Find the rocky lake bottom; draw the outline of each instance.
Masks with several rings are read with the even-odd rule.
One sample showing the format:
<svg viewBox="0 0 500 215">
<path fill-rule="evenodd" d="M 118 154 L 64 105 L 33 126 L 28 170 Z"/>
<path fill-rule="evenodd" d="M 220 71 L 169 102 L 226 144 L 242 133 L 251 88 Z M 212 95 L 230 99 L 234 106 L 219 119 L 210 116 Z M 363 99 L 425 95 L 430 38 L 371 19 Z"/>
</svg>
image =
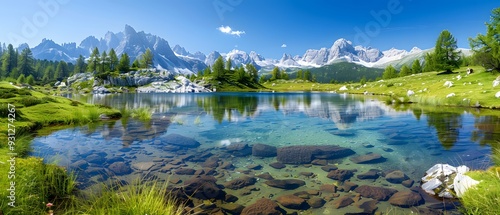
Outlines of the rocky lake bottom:
<svg viewBox="0 0 500 215">
<path fill-rule="evenodd" d="M 454 129 L 437 130 L 429 123 L 431 116 L 422 115 L 417 121 L 411 112 L 395 112 L 381 108 L 377 106 L 364 105 L 348 112 L 343 106 L 338 117 L 312 110 L 302 111 L 263 109 L 252 115 L 244 115 L 235 111 L 231 117 L 226 113 L 222 122 L 216 119 L 215 114 L 196 108 L 179 108 L 153 115 L 152 121 L 142 122 L 134 119 L 114 121 L 56 131 L 49 135 L 37 137 L 33 143 L 34 151 L 33 155 L 42 157 L 48 162 L 55 162 L 75 172 L 81 189 L 90 190 L 99 189 L 101 182 L 111 185 L 118 183 L 131 184 L 138 180 L 147 181 L 168 181 L 169 188 L 173 195 L 189 202 L 193 210 L 205 214 L 246 214 L 258 211 L 268 214 L 406 214 L 412 213 L 427 214 L 458 214 L 458 201 L 437 199 L 425 193 L 419 186 L 425 171 L 437 163 L 448 163 L 454 165 L 466 165 L 474 169 L 485 169 L 491 164 L 489 159 L 490 147 L 480 145 L 471 141 L 475 120 L 471 115 L 460 116 L 460 125 L 457 133 Z"/>
</svg>

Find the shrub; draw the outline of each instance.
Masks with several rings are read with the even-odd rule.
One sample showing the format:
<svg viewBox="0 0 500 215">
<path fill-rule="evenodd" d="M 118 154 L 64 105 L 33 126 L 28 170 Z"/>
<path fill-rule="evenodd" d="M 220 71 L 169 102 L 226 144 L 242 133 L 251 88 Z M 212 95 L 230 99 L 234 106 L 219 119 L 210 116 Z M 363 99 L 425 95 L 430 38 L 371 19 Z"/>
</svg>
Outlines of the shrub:
<svg viewBox="0 0 500 215">
<path fill-rule="evenodd" d="M 44 97 L 41 99 L 42 103 L 47 103 L 51 102 L 53 103 L 57 103 L 57 99 L 56 101 L 54 98 L 47 96 L 45 97 Z"/>
<path fill-rule="evenodd" d="M 25 106 L 26 107 L 33 106 L 39 104 L 43 103 L 42 102 L 42 100 L 37 98 L 33 96 L 25 96 L 27 97 L 23 97 L 19 102 Z"/>
</svg>

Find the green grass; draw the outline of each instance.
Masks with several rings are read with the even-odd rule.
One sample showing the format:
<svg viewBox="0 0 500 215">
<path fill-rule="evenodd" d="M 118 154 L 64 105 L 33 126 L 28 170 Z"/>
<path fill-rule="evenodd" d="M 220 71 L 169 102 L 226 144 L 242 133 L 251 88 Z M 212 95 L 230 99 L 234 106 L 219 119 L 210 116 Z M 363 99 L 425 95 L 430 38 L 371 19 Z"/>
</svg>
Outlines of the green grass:
<svg viewBox="0 0 500 215">
<path fill-rule="evenodd" d="M 467 190 L 461 198 L 462 206 L 461 210 L 465 214 L 483 215 L 496 214 L 500 211 L 500 149 L 493 149 L 492 161 L 494 162 L 495 166 L 491 167 L 485 171 L 472 171 L 467 173 L 467 175 L 476 180 L 480 181 L 480 183 L 474 187 Z"/>
<path fill-rule="evenodd" d="M 0 195 L 4 196 L 0 200 L 0 209 L 3 214 L 47 214 L 45 203 L 51 202 L 55 204 L 54 209 L 63 210 L 70 207 L 77 200 L 73 192 L 75 185 L 75 177 L 56 165 L 46 164 L 40 159 L 28 156 L 31 149 L 32 133 L 42 127 L 65 125 L 77 125 L 98 120 L 100 114 L 105 114 L 114 118 L 118 118 L 122 115 L 116 110 L 104 107 L 80 103 L 66 98 L 48 95 L 34 90 L 22 89 L 5 82 L 0 82 L 0 95 L 5 95 L 0 97 L 0 141 L 5 144 L 0 145 L 0 172 L 5 174 L 0 180 Z M 11 182 L 15 182 L 16 208 L 8 206 L 9 199 L 5 198 L 10 194 L 7 190 Z M 15 160 L 15 178 L 8 178 L 8 173 L 11 167 L 10 162 L 11 157 L 10 153 L 17 153 Z M 8 149 L 7 144 L 9 138 L 15 140 L 14 150 Z M 8 136 L 8 124 L 15 129 L 14 135 Z M 8 117 L 8 113 L 15 114 L 15 120 Z M 15 111 L 10 111 L 14 105 Z"/>
<path fill-rule="evenodd" d="M 461 201 L 463 206 L 462 209 L 463 213 L 468 214 L 483 215 L 493 214 L 497 214 L 500 210 L 500 170 L 493 170 L 487 171 L 474 171 L 467 174 L 474 179 L 481 182 L 475 187 L 470 189 L 466 191 L 462 197 Z"/>
<path fill-rule="evenodd" d="M 408 90 L 413 90 L 416 94 L 410 97 L 408 102 L 418 103 L 424 105 L 447 106 L 455 106 L 470 107 L 478 104 L 482 107 L 491 108 L 500 108 L 500 99 L 495 98 L 495 93 L 500 91 L 500 87 L 493 88 L 492 83 L 497 77 L 498 73 L 485 72 L 484 68 L 475 66 L 477 67 L 471 67 L 475 72 L 470 75 L 466 75 L 466 67 L 456 69 L 454 74 L 440 75 L 436 72 L 423 73 L 386 80 L 369 82 L 362 86 L 360 83 L 342 84 L 322 84 L 309 82 L 305 82 L 301 80 L 280 80 L 272 82 L 267 82 L 263 84 L 267 89 L 278 91 L 333 91 L 341 93 L 362 94 L 366 92 L 371 94 L 398 97 L 406 97 Z M 453 86 L 448 88 L 442 85 L 447 81 L 453 81 Z M 345 91 L 339 91 L 341 86 L 345 86 L 349 89 Z M 446 96 L 452 93 L 456 95 L 448 98 Z M 456 79 L 458 75 L 462 76 L 460 80 Z"/>
<path fill-rule="evenodd" d="M 87 201 L 83 202 L 76 208 L 65 213 L 67 214 L 80 214 L 103 215 L 125 215 L 148 214 L 155 214 L 178 215 L 184 214 L 184 205 L 171 196 L 167 188 L 167 184 L 165 183 L 161 185 L 157 182 L 153 182 L 149 183 L 135 183 L 134 185 L 120 186 L 118 188 L 110 187 L 105 187 L 99 192 L 93 191 Z"/>
<path fill-rule="evenodd" d="M 150 121 L 152 117 L 152 111 L 148 108 L 138 108 L 131 111 L 130 115 L 132 118 L 136 118 L 142 121 Z"/>
</svg>

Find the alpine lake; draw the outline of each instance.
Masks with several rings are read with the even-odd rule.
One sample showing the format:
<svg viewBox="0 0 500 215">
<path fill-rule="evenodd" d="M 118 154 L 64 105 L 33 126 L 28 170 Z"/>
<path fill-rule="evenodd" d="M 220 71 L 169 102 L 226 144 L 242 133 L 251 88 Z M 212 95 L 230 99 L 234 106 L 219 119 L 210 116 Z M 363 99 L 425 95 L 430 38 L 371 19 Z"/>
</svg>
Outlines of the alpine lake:
<svg viewBox="0 0 500 215">
<path fill-rule="evenodd" d="M 36 137 L 33 142 L 33 156 L 43 157 L 46 162 L 54 162 L 76 173 L 80 189 L 88 190 L 97 189 L 101 184 L 116 181 L 131 183 L 135 180 L 148 180 L 167 181 L 172 190 L 181 190 L 192 199 L 194 206 L 211 201 L 215 206 L 205 209 L 216 211 L 220 206 L 233 202 L 242 206 L 248 206 L 263 198 L 276 200 L 287 213 L 310 214 L 335 214 L 358 213 L 408 214 L 414 212 L 422 214 L 458 213 L 456 200 L 446 201 L 428 195 L 419 188 L 421 179 L 427 169 L 438 163 L 447 163 L 454 166 L 466 165 L 472 169 L 485 169 L 492 165 L 490 158 L 492 147 L 498 147 L 500 136 L 500 120 L 498 116 L 485 114 L 479 109 L 464 109 L 445 107 L 424 108 L 413 105 L 398 106 L 386 105 L 383 98 L 329 93 L 301 92 L 292 93 L 210 93 L 188 94 L 154 94 L 71 95 L 73 99 L 89 103 L 107 105 L 117 109 L 133 110 L 147 107 L 153 114 L 150 120 L 143 121 L 128 117 L 54 131 Z M 375 200 L 359 194 L 356 189 L 364 185 L 419 193 L 423 199 L 412 205 L 393 206 L 386 198 Z M 388 177 L 394 170 L 405 173 L 397 180 Z M 204 184 L 208 186 L 189 190 L 193 183 Z"/>
</svg>

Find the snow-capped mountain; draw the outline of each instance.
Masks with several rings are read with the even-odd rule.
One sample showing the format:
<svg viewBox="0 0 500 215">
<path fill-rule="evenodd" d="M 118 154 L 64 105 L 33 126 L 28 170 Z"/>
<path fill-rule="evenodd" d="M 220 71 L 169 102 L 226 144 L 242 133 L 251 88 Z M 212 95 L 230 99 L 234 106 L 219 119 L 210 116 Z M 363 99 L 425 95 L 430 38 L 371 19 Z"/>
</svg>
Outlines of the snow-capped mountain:
<svg viewBox="0 0 500 215">
<path fill-rule="evenodd" d="M 270 70 L 276 66 L 283 68 L 296 68 L 319 67 L 340 62 L 350 62 L 369 67 L 384 68 L 391 64 L 397 67 L 410 63 L 417 58 L 423 60 L 426 53 L 432 51 L 432 49 L 423 50 L 415 47 L 409 51 L 394 48 L 384 51 L 370 47 L 356 46 L 350 41 L 342 38 L 335 41 L 332 46 L 318 49 L 309 49 L 301 56 L 292 56 L 285 52 L 280 60 L 265 58 L 254 51 L 248 52 L 234 49 L 224 54 L 214 51 L 206 55 L 199 51 L 192 54 L 179 44 L 171 47 L 165 39 L 142 31 L 138 32 L 127 24 L 123 31 L 118 33 L 108 32 L 100 39 L 94 36 L 89 36 L 79 43 L 72 43 L 58 44 L 51 40 L 45 39 L 37 46 L 32 48 L 33 56 L 38 59 L 59 60 L 74 62 L 81 55 L 87 58 L 96 46 L 102 54 L 103 51 L 109 52 L 113 48 L 117 54 L 127 53 L 132 61 L 142 54 L 149 48 L 154 53 L 154 67 L 161 68 L 182 73 L 194 73 L 214 64 L 215 60 L 221 55 L 225 60 L 231 59 L 234 68 L 246 64 L 253 64 L 257 69 Z M 460 49 L 464 55 L 471 55 L 470 49 Z M 24 48 L 28 45 L 22 45 L 18 48 Z"/>
<path fill-rule="evenodd" d="M 89 36 L 81 42 L 79 46 L 74 43 L 59 45 L 52 41 L 45 39 L 37 46 L 32 49 L 34 58 L 52 60 L 61 60 L 73 62 L 81 55 L 88 58 L 93 49 L 97 47 L 101 53 L 105 51 L 108 52 L 113 48 L 118 56 L 123 53 L 127 53 L 132 61 L 144 53 L 148 48 L 152 51 L 154 60 L 153 64 L 157 68 L 170 70 L 174 72 L 185 73 L 195 73 L 200 70 L 203 70 L 206 66 L 203 61 L 205 57 L 201 52 L 191 56 L 194 58 L 178 57 L 172 50 L 168 42 L 164 39 L 155 35 L 149 34 L 142 31 L 138 32 L 130 26 L 126 25 L 124 31 L 117 33 L 107 32 L 103 38 L 99 39 L 93 36 Z"/>
</svg>

